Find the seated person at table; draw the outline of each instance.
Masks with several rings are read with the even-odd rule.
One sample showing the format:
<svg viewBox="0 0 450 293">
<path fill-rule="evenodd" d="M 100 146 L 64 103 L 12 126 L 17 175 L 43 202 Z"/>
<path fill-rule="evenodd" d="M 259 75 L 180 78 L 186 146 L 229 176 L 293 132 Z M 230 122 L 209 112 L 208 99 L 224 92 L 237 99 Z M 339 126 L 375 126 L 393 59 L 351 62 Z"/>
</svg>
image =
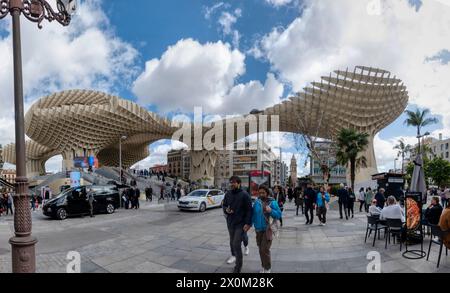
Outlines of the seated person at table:
<svg viewBox="0 0 450 293">
<path fill-rule="evenodd" d="M 373 217 L 373 216 L 377 217 L 377 216 L 379 217 L 382 211 L 377 205 L 377 200 L 373 198 L 371 206 L 369 208 L 369 215 Z"/>
<path fill-rule="evenodd" d="M 443 209 L 441 205 L 440 204 L 440 198 L 438 197 L 433 197 L 430 206 L 426 209 L 425 214 L 425 219 L 424 224 L 438 225 Z"/>
<path fill-rule="evenodd" d="M 393 219 L 401 219 L 403 223 L 404 221 L 405 223 L 405 216 L 404 209 L 400 207 L 400 206 L 396 201 L 395 197 L 391 196 L 387 199 L 387 205 L 382 211 L 380 216 L 380 220 Z"/>
<path fill-rule="evenodd" d="M 450 204 L 448 204 L 446 209 L 443 212 L 440 219 L 439 225 L 442 231 L 450 231 Z M 450 249 L 450 233 L 447 233 L 446 237 L 444 237 L 444 243 L 446 247 Z"/>
</svg>

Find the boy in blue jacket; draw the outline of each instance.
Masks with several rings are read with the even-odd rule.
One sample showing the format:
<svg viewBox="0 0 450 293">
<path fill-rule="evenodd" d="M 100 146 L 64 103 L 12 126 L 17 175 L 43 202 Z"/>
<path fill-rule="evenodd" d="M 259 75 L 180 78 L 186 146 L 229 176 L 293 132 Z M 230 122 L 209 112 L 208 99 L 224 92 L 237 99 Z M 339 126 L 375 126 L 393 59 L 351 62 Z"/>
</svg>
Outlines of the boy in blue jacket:
<svg viewBox="0 0 450 293">
<path fill-rule="evenodd" d="M 325 226 L 326 224 L 327 205 L 330 201 L 330 195 L 326 191 L 324 187 L 321 187 L 319 192 L 317 195 L 316 203 L 317 205 L 317 215 L 319 218 L 320 223 L 319 225 L 321 226 Z"/>
<path fill-rule="evenodd" d="M 278 205 L 277 201 L 272 198 L 269 198 L 270 190 L 265 186 L 261 186 L 259 189 L 259 198 L 255 202 L 253 207 L 252 222 L 256 232 L 256 239 L 259 250 L 262 266 L 261 273 L 271 273 L 271 254 L 270 250 L 273 238 L 273 233 L 270 227 L 270 218 L 278 220 L 282 217 L 282 213 Z"/>
</svg>

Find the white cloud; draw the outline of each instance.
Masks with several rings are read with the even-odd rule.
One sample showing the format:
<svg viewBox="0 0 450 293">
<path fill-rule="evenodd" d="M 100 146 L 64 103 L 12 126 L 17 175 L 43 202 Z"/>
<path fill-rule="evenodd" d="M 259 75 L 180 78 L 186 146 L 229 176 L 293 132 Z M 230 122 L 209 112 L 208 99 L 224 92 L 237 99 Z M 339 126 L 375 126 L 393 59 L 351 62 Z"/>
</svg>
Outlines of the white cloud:
<svg viewBox="0 0 450 293">
<path fill-rule="evenodd" d="M 233 87 L 225 98 L 227 104 L 227 110 L 233 113 L 238 113 L 243 110 L 243 105 L 248 105 L 262 109 L 280 102 L 280 98 L 282 97 L 284 90 L 284 86 L 277 80 L 273 74 L 269 73 L 264 85 L 258 81 L 254 81 L 244 84 L 240 84 Z M 246 100 L 245 104 L 242 103 Z"/>
<path fill-rule="evenodd" d="M 231 34 L 232 32 L 232 27 L 242 15 L 242 11 L 241 9 L 237 9 L 232 13 L 226 12 L 222 12 L 222 14 L 220 18 L 219 19 L 219 23 L 222 27 L 225 34 Z"/>
<path fill-rule="evenodd" d="M 44 21 L 42 30 L 38 29 L 36 25 L 22 18 L 22 37 L 23 67 L 25 103 L 28 107 L 39 97 L 58 91 L 74 88 L 96 89 L 111 92 L 117 90 L 117 84 L 122 85 L 131 79 L 136 73 L 135 63 L 138 53 L 133 47 L 116 36 L 110 25 L 109 20 L 101 8 L 101 0 L 85 0 L 79 6 L 79 12 L 68 27 L 63 27 L 56 22 L 50 23 Z M 12 39 L 10 21 L 8 20 L 8 25 L 1 27 L 6 33 L 6 37 L 0 39 L 0 54 L 2 58 L 2 66 L 0 66 L 0 86 L 3 90 L 0 100 L 1 105 L 0 114 L 3 121 L 0 127 L 9 133 L 0 136 L 0 143 L 6 144 L 12 142 L 14 127 L 5 127 L 12 124 L 14 111 L 13 104 L 13 92 Z"/>
<path fill-rule="evenodd" d="M 210 7 L 205 7 L 203 8 L 204 12 L 204 17 L 209 20 L 213 14 L 221 8 L 224 7 L 228 7 L 229 5 L 222 2 L 220 2 Z"/>
<path fill-rule="evenodd" d="M 294 91 L 301 91 L 309 82 L 314 81 L 334 70 L 348 68 L 352 69 L 356 65 L 372 66 L 389 70 L 403 80 L 408 88 L 411 103 L 423 107 L 430 108 L 434 114 L 442 115 L 445 129 L 450 129 L 450 94 L 447 89 L 450 82 L 450 63 L 437 60 L 430 62 L 430 58 L 450 48 L 450 7 L 435 1 L 424 1 L 418 10 L 406 0 L 398 1 L 382 1 L 381 11 L 380 15 L 369 15 L 367 11 L 369 0 L 360 1 L 348 0 L 337 1 L 329 0 L 307 0 L 302 15 L 285 28 L 275 28 L 260 41 L 251 51 L 255 57 L 264 58 L 270 62 L 274 71 L 278 72 L 282 80 L 290 83 Z M 393 166 L 394 156 L 389 164 L 379 153 L 392 156 L 392 141 L 382 141 L 379 137 L 376 141 L 377 156 L 380 166 Z M 448 131 L 438 130 L 447 134 Z"/>
<path fill-rule="evenodd" d="M 201 44 L 193 39 L 185 39 L 168 48 L 160 59 L 153 59 L 147 62 L 145 70 L 133 84 L 133 92 L 138 98 L 138 102 L 145 105 L 157 105 L 162 112 L 177 111 L 193 112 L 194 106 L 203 107 L 204 113 L 223 114 L 248 113 L 251 109 L 265 105 L 269 105 L 274 101 L 278 101 L 282 94 L 282 86 L 273 75 L 269 74 L 264 85 L 257 81 L 252 81 L 246 84 L 235 85 L 235 80 L 245 73 L 245 57 L 238 49 L 231 49 L 229 45 L 221 42 Z"/>
<path fill-rule="evenodd" d="M 46 172 L 53 173 L 57 173 L 62 171 L 62 166 L 63 158 L 61 155 L 50 158 L 46 163 L 45 166 Z"/>
<path fill-rule="evenodd" d="M 226 11 L 222 12 L 222 13 L 218 21 L 222 29 L 223 33 L 225 36 L 230 35 L 232 36 L 233 42 L 233 46 L 237 48 L 239 47 L 239 43 L 241 36 L 238 30 L 233 30 L 233 26 L 242 15 L 242 10 L 240 9 L 234 9 L 236 10 L 232 13 Z"/>
<path fill-rule="evenodd" d="M 152 167 L 156 165 L 163 165 L 167 164 L 167 155 L 169 151 L 174 150 L 178 150 L 187 148 L 186 145 L 178 141 L 167 141 L 151 149 L 150 156 L 143 160 L 135 164 L 132 168 L 136 168 L 139 167 L 140 169 Z"/>
</svg>

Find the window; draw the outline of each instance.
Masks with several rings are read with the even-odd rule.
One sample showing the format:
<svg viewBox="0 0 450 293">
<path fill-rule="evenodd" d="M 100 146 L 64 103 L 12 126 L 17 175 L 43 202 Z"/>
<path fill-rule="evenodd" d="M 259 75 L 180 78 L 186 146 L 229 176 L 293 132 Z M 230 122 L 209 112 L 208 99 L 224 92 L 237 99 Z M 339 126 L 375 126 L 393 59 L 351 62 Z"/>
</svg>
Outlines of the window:
<svg viewBox="0 0 450 293">
<path fill-rule="evenodd" d="M 446 152 L 446 157 L 448 160 L 449 156 L 449 152 Z"/>
<path fill-rule="evenodd" d="M 444 149 L 448 150 L 449 148 L 449 143 L 446 143 L 446 148 Z"/>
<path fill-rule="evenodd" d="M 210 191 L 208 195 L 209 196 L 214 196 L 218 195 L 219 192 L 216 190 L 212 190 L 214 191 Z"/>
</svg>

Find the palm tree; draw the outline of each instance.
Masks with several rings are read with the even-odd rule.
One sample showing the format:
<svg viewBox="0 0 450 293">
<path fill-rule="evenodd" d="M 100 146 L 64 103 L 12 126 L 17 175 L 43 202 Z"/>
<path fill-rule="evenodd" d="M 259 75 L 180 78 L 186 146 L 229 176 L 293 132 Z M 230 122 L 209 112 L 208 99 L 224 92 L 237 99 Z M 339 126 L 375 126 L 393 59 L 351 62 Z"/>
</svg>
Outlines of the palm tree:
<svg viewBox="0 0 450 293">
<path fill-rule="evenodd" d="M 363 156 L 358 156 L 361 152 L 365 151 L 369 143 L 368 139 L 370 134 L 364 133 L 360 133 L 352 129 L 343 129 L 338 133 L 337 140 L 337 149 L 336 158 L 338 163 L 344 166 L 350 165 L 350 169 L 351 183 L 352 190 L 354 190 L 354 186 L 357 168 L 366 166 L 366 158 Z"/>
<path fill-rule="evenodd" d="M 437 124 L 439 119 L 435 118 L 427 118 L 427 117 L 430 113 L 430 109 L 424 109 L 423 111 L 417 108 L 415 111 L 407 110 L 405 112 L 408 116 L 404 123 L 408 126 L 412 126 L 417 128 L 417 137 L 419 141 L 418 146 L 418 154 L 420 151 L 420 147 L 421 129 L 426 126 L 433 124 Z"/>
<path fill-rule="evenodd" d="M 404 143 L 406 142 L 402 139 L 400 139 L 399 142 L 400 143 L 393 148 L 396 150 L 398 150 L 398 157 L 402 157 L 402 175 L 404 172 L 404 161 L 407 154 L 410 153 L 412 148 L 411 145 Z"/>
</svg>

